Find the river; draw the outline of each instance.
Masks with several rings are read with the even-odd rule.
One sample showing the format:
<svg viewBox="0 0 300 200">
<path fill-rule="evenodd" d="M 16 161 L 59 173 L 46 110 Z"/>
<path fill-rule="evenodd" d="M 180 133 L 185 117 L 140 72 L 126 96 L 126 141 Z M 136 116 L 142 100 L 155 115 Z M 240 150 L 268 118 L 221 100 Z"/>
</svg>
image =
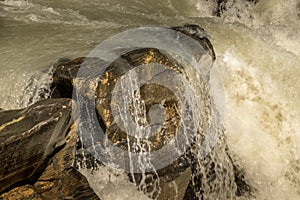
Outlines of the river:
<svg viewBox="0 0 300 200">
<path fill-rule="evenodd" d="M 226 110 L 224 124 L 226 130 L 228 146 L 237 156 L 238 163 L 245 171 L 246 179 L 255 190 L 254 199 L 300 199 L 300 39 L 300 0 L 261 0 L 257 2 L 242 0 L 228 0 L 221 11 L 219 17 L 215 16 L 218 11 L 216 1 L 202 0 L 154 0 L 150 1 L 144 0 L 88 0 L 84 1 L 74 0 L 55 1 L 51 0 L 34 0 L 22 1 L 5 0 L 0 2 L 0 108 L 13 109 L 27 106 L 29 97 L 38 96 L 36 88 L 47 87 L 49 80 L 48 72 L 56 61 L 61 58 L 73 58 L 86 55 L 98 44 L 111 35 L 133 28 L 147 26 L 178 26 L 186 23 L 199 25 L 206 30 L 214 47 L 217 56 L 215 66 L 221 76 L 225 93 L 225 106 Z M 31 76 L 39 77 L 32 81 Z"/>
</svg>

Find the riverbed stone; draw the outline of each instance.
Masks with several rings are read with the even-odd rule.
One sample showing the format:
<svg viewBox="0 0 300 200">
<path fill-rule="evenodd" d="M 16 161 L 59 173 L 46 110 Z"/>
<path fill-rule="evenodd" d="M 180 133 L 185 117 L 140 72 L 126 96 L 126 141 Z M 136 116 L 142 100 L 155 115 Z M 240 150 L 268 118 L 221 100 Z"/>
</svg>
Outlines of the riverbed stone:
<svg viewBox="0 0 300 200">
<path fill-rule="evenodd" d="M 50 99 L 38 102 L 27 108 L 23 109 L 7 111 L 1 111 L 0 120 L 0 155 L 1 161 L 0 166 L 1 170 L 0 179 L 0 198 L 5 199 L 99 199 L 90 187 L 85 177 L 80 174 L 76 169 L 75 164 L 75 153 L 78 136 L 71 115 L 71 99 Z"/>
<path fill-rule="evenodd" d="M 64 137 L 68 130 L 71 119 L 71 103 L 69 99 L 51 99 L 39 102 L 27 108 L 18 110 L 8 111 L 1 111 L 0 120 L 0 156 L 1 160 L 0 167 L 2 169 L 0 173 L 0 193 L 18 182 L 29 181 L 34 181 L 42 172 L 49 162 L 49 157 L 64 144 Z"/>
</svg>

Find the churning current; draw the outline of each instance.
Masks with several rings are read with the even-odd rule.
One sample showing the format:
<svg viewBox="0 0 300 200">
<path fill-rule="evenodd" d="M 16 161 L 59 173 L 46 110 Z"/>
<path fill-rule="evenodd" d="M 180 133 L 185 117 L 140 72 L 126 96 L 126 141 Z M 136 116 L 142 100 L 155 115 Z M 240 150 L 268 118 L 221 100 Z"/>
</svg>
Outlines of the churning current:
<svg viewBox="0 0 300 200">
<path fill-rule="evenodd" d="M 60 1 L 44 0 L 1 0 L 0 5 L 0 108 L 7 109 L 23 108 L 40 99 L 38 92 L 49 85 L 51 68 L 61 58 L 74 58 L 87 55 L 100 42 L 112 35 L 133 28 L 147 26 L 176 26 L 186 24 L 197 24 L 204 28 L 209 36 L 216 53 L 215 69 L 220 73 L 223 83 L 217 87 L 224 87 L 226 109 L 224 123 L 227 144 L 239 166 L 244 170 L 247 183 L 254 189 L 249 199 L 300 199 L 300 57 L 300 0 L 229 0 L 225 1 L 205 0 L 171 0 L 161 1 L 133 0 L 127 1 L 109 0 L 89 1 L 69 0 Z M 97 193 L 104 199 L 118 188 L 122 196 L 115 195 L 113 199 L 142 199 L 147 197 L 134 189 L 124 176 L 119 174 L 117 179 L 109 169 L 103 169 L 101 173 L 90 176 L 88 172 L 84 172 Z"/>
</svg>

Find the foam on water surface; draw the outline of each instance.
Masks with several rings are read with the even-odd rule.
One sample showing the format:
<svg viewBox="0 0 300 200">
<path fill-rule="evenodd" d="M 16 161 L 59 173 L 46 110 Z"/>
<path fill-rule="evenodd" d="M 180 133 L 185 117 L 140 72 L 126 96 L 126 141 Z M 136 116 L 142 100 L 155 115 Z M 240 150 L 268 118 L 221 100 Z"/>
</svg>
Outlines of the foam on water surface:
<svg viewBox="0 0 300 200">
<path fill-rule="evenodd" d="M 58 3 L 35 1 L 6 1 L 0 3 L 0 14 L 3 20 L 3 26 L 0 30 L 1 38 L 0 57 L 2 61 L 0 79 L 3 84 L 0 89 L 0 107 L 10 109 L 25 106 L 27 101 L 21 97 L 33 73 L 42 69 L 48 72 L 49 65 L 61 56 L 83 56 L 95 45 L 105 38 L 101 33 L 112 34 L 118 32 L 120 27 L 159 25 L 176 25 L 186 23 L 194 23 L 202 25 L 210 36 L 217 55 L 215 66 L 220 73 L 222 77 L 226 95 L 226 107 L 225 124 L 228 145 L 238 163 L 245 171 L 246 180 L 255 190 L 252 199 L 300 199 L 300 81 L 299 12 L 300 8 L 298 0 L 260 0 L 257 4 L 241 0 L 228 0 L 223 13 L 220 18 L 211 17 L 216 8 L 216 3 L 212 1 L 208 2 L 204 0 L 194 1 L 169 0 L 165 3 L 153 5 L 149 7 L 143 5 L 143 1 L 131 1 L 126 3 L 110 1 L 103 1 L 108 11 L 103 15 L 93 11 L 97 8 L 88 8 L 90 4 L 86 3 L 86 9 L 79 1 L 71 5 L 72 9 L 66 9 L 67 5 Z M 103 198 L 126 199 L 148 199 L 145 195 L 137 191 L 134 186 L 125 175 L 119 175 L 105 168 L 95 172 L 89 172 L 82 170 L 94 187 L 97 194 Z M 39 81 L 33 82 L 32 88 L 44 85 Z M 101 20 L 103 16 L 110 16 L 110 19 Z M 137 19 L 136 11 L 142 16 Z M 122 191 L 122 195 L 117 194 L 116 190 Z M 26 22 L 27 29 L 22 23 Z M 32 45 L 27 45 L 30 40 Z M 44 76 L 43 80 L 49 80 Z M 34 89 L 29 92 L 33 93 Z"/>
</svg>

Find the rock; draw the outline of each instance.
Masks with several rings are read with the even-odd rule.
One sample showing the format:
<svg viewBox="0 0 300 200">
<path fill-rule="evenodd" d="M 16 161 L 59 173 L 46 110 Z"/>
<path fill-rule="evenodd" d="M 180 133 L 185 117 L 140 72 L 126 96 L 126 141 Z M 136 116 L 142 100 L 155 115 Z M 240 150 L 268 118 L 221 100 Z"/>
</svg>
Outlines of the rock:
<svg viewBox="0 0 300 200">
<path fill-rule="evenodd" d="M 13 188 L 13 189 L 8 192 L 5 193 L 1 195 L 0 196 L 1 199 L 10 200 L 42 200 L 42 197 L 40 196 L 32 185 L 26 184 L 28 185 L 25 185 Z"/>
<path fill-rule="evenodd" d="M 76 128 L 74 124 L 72 128 L 66 137 L 66 144 L 53 158 L 51 164 L 50 163 L 34 185 L 37 191 L 43 198 L 52 199 L 67 199 L 65 198 L 74 199 L 99 199 L 99 198 L 90 187 L 85 177 L 80 174 L 76 169 L 75 165 L 75 156 L 76 144 L 78 140 L 78 136 L 76 132 Z"/>
<path fill-rule="evenodd" d="M 191 167 L 192 175 L 186 191 L 184 197 L 185 200 L 203 199 L 235 199 L 237 195 L 237 191 L 240 186 L 236 181 L 235 174 L 236 172 L 234 166 L 236 165 L 233 163 L 231 158 L 226 150 L 227 147 L 223 137 L 225 136 L 220 134 L 220 138 L 218 142 L 213 148 L 211 152 L 203 158 L 199 159 L 197 152 L 192 152 Z"/>
<path fill-rule="evenodd" d="M 37 103 L 27 108 L 18 110 L 4 111 L 0 111 L 0 157 L 1 161 L 0 166 L 1 170 L 0 175 L 0 198 L 7 199 L 99 199 L 95 194 L 84 177 L 74 168 L 76 143 L 78 138 L 74 126 L 70 131 L 70 127 L 73 122 L 71 118 L 71 103 L 70 99 L 49 99 Z"/>
<path fill-rule="evenodd" d="M 171 199 L 176 200 L 183 200 L 188 186 L 189 185 L 191 174 L 192 176 L 191 168 L 189 167 L 177 177 L 170 181 L 166 181 L 165 179 L 161 179 L 160 181 L 160 185 L 161 191 L 157 199 L 160 200 L 167 200 Z"/>
<path fill-rule="evenodd" d="M 221 16 L 226 9 L 227 0 L 218 0 L 216 1 L 217 5 L 217 8 L 215 9 L 213 14 L 216 16 L 221 17 Z"/>
<path fill-rule="evenodd" d="M 85 79 L 90 78 L 88 74 L 94 74 L 94 77 L 98 77 L 96 76 L 99 75 L 99 66 L 100 68 L 104 61 L 97 58 L 81 57 L 80 57 L 73 60 L 63 59 L 57 63 L 54 67 L 53 78 L 53 80 L 50 86 L 51 94 L 51 98 L 72 98 L 72 94 L 74 86 L 76 80 L 81 79 Z M 85 70 L 88 72 L 85 74 L 81 74 L 81 76 L 77 75 L 78 71 L 81 67 L 86 69 L 84 69 L 82 69 L 83 73 Z M 84 61 L 85 65 L 86 66 L 81 66 L 81 65 Z"/>
<path fill-rule="evenodd" d="M 204 29 L 197 25 L 193 25 L 187 24 L 183 26 L 173 27 L 171 29 L 178 31 L 194 39 L 208 52 L 211 57 L 211 58 L 213 62 L 216 58 L 213 46 L 212 45 L 208 38 L 209 38 Z M 210 67 L 212 67 L 211 65 Z"/>
<path fill-rule="evenodd" d="M 99 74 L 99 68 L 105 62 L 96 58 L 78 58 L 72 61 L 59 63 L 55 69 L 52 86 L 53 92 L 52 98 L 59 97 L 71 97 L 73 89 L 79 92 L 89 98 L 95 94 L 89 94 L 90 88 L 90 82 L 100 79 L 101 81 L 96 83 L 96 101 L 102 103 L 97 103 L 96 108 L 99 115 L 99 120 L 105 130 L 108 137 L 114 144 L 127 151 L 127 135 L 114 121 L 110 107 L 112 97 L 110 93 L 114 90 L 115 85 L 126 72 L 142 64 L 162 64 L 168 67 L 170 71 L 177 73 L 185 73 L 183 67 L 175 60 L 171 56 L 156 49 L 148 49 L 144 48 L 128 52 L 110 64 L 105 73 Z M 154 110 L 153 107 L 158 106 L 164 101 L 163 108 L 167 114 L 166 124 L 168 124 L 164 135 L 174 136 L 180 120 L 178 113 L 175 112 L 176 107 L 178 107 L 178 100 L 172 91 L 156 84 L 152 84 L 143 86 L 140 91 L 142 96 L 140 97 L 145 100 L 145 104 L 146 108 L 149 112 L 148 120 L 151 120 L 151 111 Z M 191 37 L 208 51 L 212 61 L 215 59 L 215 54 L 212 46 L 203 29 L 196 25 L 186 25 L 182 27 L 173 27 L 172 29 L 180 32 Z M 153 151 L 160 148 L 168 142 L 168 138 L 159 136 L 162 131 L 158 132 L 150 139 L 153 145 L 150 147 Z M 86 67 L 86 69 L 81 69 L 82 72 L 87 71 L 87 74 L 93 74 L 95 77 L 85 76 L 81 72 L 80 77 L 77 77 L 77 73 L 80 67 Z M 83 78 L 87 79 L 82 83 L 83 87 L 74 86 Z M 131 139 L 131 149 L 135 143 L 133 136 Z M 84 62 L 85 66 L 79 66 Z M 95 73 L 90 73 L 94 69 Z M 152 120 L 155 119 L 156 115 Z"/>
<path fill-rule="evenodd" d="M 26 181 L 32 181 L 36 179 L 48 164 L 50 156 L 63 145 L 66 132 L 69 128 L 71 107 L 70 100 L 66 99 L 58 99 L 56 100 L 48 100 L 40 102 L 28 108 L 19 110 L 7 111 L 1 111 L 0 124 L 0 157 L 1 161 L 0 166 L 1 170 L 0 175 L 0 193 L 17 182 L 25 181 L 23 177 L 26 177 Z"/>
<path fill-rule="evenodd" d="M 178 76 L 192 79 L 197 83 L 198 96 L 198 100 L 205 108 L 209 108 L 210 104 L 208 93 L 208 87 L 203 79 L 193 77 L 187 71 L 188 66 L 184 65 L 165 52 L 152 48 L 145 48 L 131 51 L 124 54 L 113 62 L 100 77 L 100 81 L 96 90 L 96 108 L 100 123 L 108 139 L 125 152 L 140 152 L 139 146 L 143 146 L 146 151 L 154 152 L 160 149 L 171 141 L 172 137 L 177 139 L 183 116 L 179 112 L 183 103 L 178 94 L 185 96 L 187 91 L 178 92 L 175 88 L 184 87 L 177 78 Z M 198 158 L 191 155 L 189 149 L 180 158 L 161 169 L 154 172 L 136 173 L 129 175 L 133 182 L 137 183 L 137 187 L 151 198 L 166 199 L 173 199 L 177 191 L 177 199 L 182 199 L 190 182 L 190 178 L 185 178 L 198 170 L 190 167 Z M 186 25 L 182 27 L 174 27 L 173 29 L 191 37 L 203 47 L 207 51 L 210 56 L 211 63 L 213 63 L 215 56 L 213 48 L 201 27 L 194 25 Z M 134 133 L 137 129 L 130 126 L 130 116 L 134 116 L 138 123 L 145 126 L 148 125 L 151 127 L 151 136 L 144 140 L 138 140 L 127 133 Z M 209 113 L 202 109 L 197 114 L 201 116 L 201 126 L 197 133 L 200 138 L 203 136 L 208 126 L 209 118 Z M 162 84 L 147 83 L 140 86 L 135 84 L 135 79 L 139 77 L 143 77 L 148 80 L 155 80 L 159 79 L 164 81 L 156 81 Z M 125 102 L 124 97 L 142 99 L 143 105 L 129 100 Z M 119 118 L 127 119 L 127 131 L 118 121 Z M 102 143 L 101 138 L 93 137 L 93 143 Z M 159 129 L 154 129 L 157 123 L 163 124 L 163 128 Z M 131 90 L 138 91 L 137 97 L 132 97 L 133 92 Z M 161 117 L 157 116 L 160 110 L 166 114 Z M 129 110 L 128 118 L 122 111 Z M 206 70 L 208 73 L 212 65 L 208 65 Z M 193 197 L 198 197 L 198 193 L 193 193 Z M 167 83 L 170 89 L 162 83 L 163 82 Z M 199 190 L 199 186 L 191 185 Z M 139 111 L 141 116 L 135 116 Z M 129 74 L 134 70 L 136 74 Z M 144 117 L 141 113 L 146 113 Z M 193 109 L 191 104 L 189 108 Z M 86 91 L 81 94 L 85 95 Z M 157 65 L 164 65 L 157 67 Z"/>
<path fill-rule="evenodd" d="M 119 147 L 127 151 L 128 147 L 127 141 L 129 136 L 131 144 L 129 144 L 132 149 L 136 143 L 136 139 L 127 134 L 124 130 L 124 127 L 120 127 L 114 115 L 113 106 L 119 104 L 127 104 L 121 100 L 123 99 L 117 97 L 114 101 L 113 92 L 118 93 L 122 96 L 131 94 L 122 94 L 122 92 L 128 88 L 117 88 L 117 85 L 126 72 L 138 66 L 146 64 L 152 64 L 159 63 L 171 68 L 166 70 L 166 72 L 176 71 L 176 73 L 182 73 L 182 67 L 172 67 L 175 66 L 180 66 L 176 61 L 162 53 L 156 49 L 141 49 L 132 51 L 124 55 L 110 66 L 108 68 L 105 74 L 99 79 L 103 80 L 98 84 L 96 102 L 97 100 L 96 108 L 101 120 L 102 120 L 106 130 L 106 134 L 111 141 Z M 148 123 L 151 121 L 150 111 L 150 107 L 157 105 L 162 107 L 166 114 L 166 120 L 164 115 L 162 120 L 165 120 L 166 125 L 165 129 L 158 132 L 148 139 L 153 144 L 148 147 L 153 151 L 159 149 L 168 141 L 168 137 L 160 137 L 161 131 L 165 132 L 164 135 L 172 137 L 176 134 L 176 130 L 178 127 L 180 118 L 178 113 L 174 110 L 179 107 L 178 99 L 172 90 L 158 84 L 145 84 L 139 88 L 140 98 L 143 99 L 146 112 L 150 115 L 146 116 Z M 131 67 L 123 67 L 127 63 L 131 63 Z M 129 80 L 124 80 L 125 84 L 130 84 Z M 118 64 L 123 62 L 125 64 Z M 133 107 L 139 105 L 132 105 Z M 162 105 L 161 102 L 165 102 Z M 152 118 L 153 121 L 156 118 Z"/>
<path fill-rule="evenodd" d="M 201 143 L 206 136 L 208 131 L 211 107 L 208 87 L 205 82 L 209 79 L 209 72 L 215 59 L 215 54 L 212 46 L 207 36 L 201 27 L 194 25 L 171 28 L 192 38 L 204 48 L 198 51 L 195 49 L 196 54 L 205 50 L 208 55 L 208 64 L 204 69 L 206 75 L 202 77 L 193 77 L 194 72 L 181 62 L 174 58 L 166 52 L 153 48 L 147 48 L 132 50 L 124 54 L 110 64 L 108 68 L 102 73 L 99 69 L 106 62 L 97 58 L 78 58 L 72 61 L 64 60 L 54 67 L 53 82 L 51 86 L 52 95 L 50 100 L 42 101 L 25 110 L 7 111 L 1 111 L 0 124 L 0 158 L 6 158 L 6 163 L 16 155 L 20 155 L 22 166 L 14 168 L 16 161 L 11 165 L 0 166 L 6 169 L 5 173 L 0 174 L 1 186 L 2 197 L 23 195 L 29 198 L 56 199 L 62 198 L 73 199 L 94 199 L 98 198 L 88 184 L 86 179 L 75 168 L 82 166 L 96 170 L 102 163 L 94 157 L 96 153 L 85 150 L 92 145 L 104 143 L 103 137 L 90 134 L 92 127 L 87 132 L 87 137 L 78 131 L 80 137 L 84 139 L 83 144 L 76 142 L 77 136 L 73 130 L 66 133 L 71 124 L 69 100 L 56 98 L 71 98 L 72 94 L 81 97 L 86 103 L 95 102 L 96 116 L 108 139 L 115 146 L 126 152 L 138 152 L 145 151 L 154 152 L 170 142 L 172 138 L 176 138 L 181 127 L 180 122 L 186 120 L 179 112 L 182 105 L 181 96 L 187 96 L 186 93 L 175 91 L 174 86 L 182 87 L 181 80 L 175 77 L 181 77 L 194 80 L 189 82 L 197 91 L 197 99 L 205 109 L 196 110 L 201 120 L 192 145 L 185 153 L 172 163 L 153 172 L 128 173 L 129 180 L 135 183 L 137 188 L 149 196 L 160 200 L 171 199 L 190 199 L 231 198 L 245 194 L 250 188 L 243 179 L 242 173 L 236 166 L 226 150 L 223 129 L 219 130 L 220 135 L 219 142 L 204 159 L 199 155 Z M 124 110 L 129 110 L 129 122 L 131 116 L 139 126 L 148 126 L 151 134 L 148 139 L 139 141 L 127 133 L 135 133 L 135 129 L 127 124 L 127 128 L 122 127 L 118 122 Z M 139 76 L 166 81 L 173 90 L 162 84 L 148 83 L 141 85 L 135 85 L 135 79 Z M 43 127 L 43 121 L 48 129 L 39 132 L 39 127 L 29 134 L 30 140 L 21 133 L 38 123 Z M 78 117 L 78 127 L 90 123 L 90 119 L 79 116 L 75 108 L 74 115 Z M 137 100 L 127 102 L 122 97 L 126 94 Z M 192 105 L 188 105 L 188 113 L 194 113 Z M 37 121 L 33 121 L 28 116 L 39 116 Z M 10 154 L 4 153 L 3 148 L 10 148 L 8 152 L 15 152 Z M 67 105 L 57 106 L 62 101 L 66 101 Z M 8 146 L 6 141 L 11 138 L 12 144 Z M 26 149 L 25 153 L 21 154 L 20 148 Z M 158 128 L 157 124 L 163 124 L 163 128 Z M 53 112 L 49 116 L 44 113 Z M 73 153 L 77 145 L 77 153 Z M 157 66 L 161 67 L 162 71 L 158 70 Z M 57 123 L 50 123 L 55 119 Z M 41 137 L 42 133 L 48 137 Z M 89 140 L 93 143 L 84 143 Z M 32 159 L 31 163 L 25 161 Z M 141 150 L 142 145 L 145 149 Z"/>
<path fill-rule="evenodd" d="M 106 64 L 106 62 L 98 58 L 86 57 L 80 57 L 73 60 L 63 59 L 57 62 L 54 67 L 53 81 L 50 87 L 51 91 L 51 98 L 71 98 L 72 96 L 73 89 L 77 89 L 79 88 L 74 88 L 75 82 L 82 79 L 86 79 L 93 81 L 102 74 L 99 72 L 103 64 Z M 143 59 L 140 54 L 144 54 L 144 56 L 147 56 L 147 51 L 152 50 L 150 51 L 157 52 L 151 62 L 154 63 L 159 63 L 160 59 L 170 59 L 169 64 L 177 62 L 171 57 L 161 52 L 157 49 L 141 49 L 130 53 L 133 57 L 128 59 L 124 58 L 129 56 L 129 54 L 121 57 L 115 61 L 110 66 L 110 68 L 115 67 L 114 70 L 118 70 L 118 76 L 132 68 L 131 64 L 138 63 L 136 59 Z M 202 46 L 209 54 L 211 56 L 212 64 L 215 59 L 215 53 L 213 47 L 208 38 L 208 36 L 205 32 L 204 29 L 197 25 L 191 25 L 187 24 L 183 26 L 173 27 L 169 28 L 179 32 L 180 32 L 192 38 Z M 81 70 L 81 74 L 77 76 L 79 68 L 85 68 Z M 123 65 L 123 68 L 119 68 L 114 66 L 120 66 Z M 208 66 L 209 71 L 212 65 Z M 162 55 L 162 57 L 155 57 L 159 55 Z M 132 63 L 128 63 L 132 58 Z M 87 80 L 83 84 L 88 84 Z M 91 88 L 86 88 L 84 89 L 88 90 Z M 81 65 L 84 61 L 84 66 Z M 200 52 L 197 52 L 201 56 Z M 141 63 L 141 60 L 138 62 Z M 93 77 L 90 75 L 93 74 Z M 86 74 L 84 73 L 86 70 Z"/>
<path fill-rule="evenodd" d="M 169 74 L 175 74 L 189 78 L 189 74 L 186 73 L 186 66 L 184 66 L 170 55 L 157 49 L 151 48 L 145 48 L 127 52 L 111 63 L 104 73 L 99 73 L 99 69 L 105 62 L 96 58 L 79 58 L 69 62 L 64 62 L 58 65 L 54 74 L 52 87 L 54 92 L 52 97 L 70 97 L 73 90 L 84 97 L 87 102 L 96 96 L 95 103 L 99 122 L 109 140 L 116 146 L 126 151 L 133 151 L 137 152 L 141 150 L 135 148 L 137 141 L 134 137 L 130 136 L 117 122 L 113 109 L 116 104 L 126 105 L 121 98 L 114 99 L 114 94 L 120 94 L 131 87 L 120 87 L 120 82 L 125 75 L 130 76 L 127 72 L 136 70 L 141 65 L 149 65 L 161 64 L 165 66 L 164 70 Z M 205 159 L 201 159 L 198 154 L 199 150 L 197 144 L 175 161 L 167 166 L 154 172 L 128 174 L 130 180 L 136 184 L 138 189 L 142 191 L 150 197 L 160 199 L 174 199 L 176 194 L 176 199 L 182 199 L 217 198 L 221 197 L 228 198 L 249 194 L 250 188 L 241 178 L 240 172 L 234 164 L 226 150 L 226 142 L 222 139 L 224 130 L 220 130 L 220 142 Z M 181 104 L 173 91 L 158 84 L 145 84 L 139 88 L 140 99 L 144 101 L 144 108 L 146 112 L 145 120 L 140 125 L 144 123 L 151 125 L 157 123 L 164 123 L 165 128 L 160 130 L 153 128 L 152 136 L 144 145 L 151 151 L 157 150 L 169 142 L 170 138 L 175 137 L 177 133 L 181 116 L 177 111 Z M 202 28 L 196 25 L 186 25 L 181 27 L 173 27 L 172 29 L 180 32 L 191 37 L 203 47 L 206 52 L 210 55 L 211 63 L 215 60 L 215 54 L 213 48 L 207 36 Z M 207 87 L 202 79 L 197 79 L 198 82 L 199 96 L 204 106 L 210 107 Z M 92 168 L 97 170 L 97 165 L 101 165 L 97 159 L 93 158 L 94 154 L 84 153 L 89 156 L 83 165 L 88 168 Z M 200 113 L 202 121 L 202 129 L 207 130 L 209 118 L 210 113 L 202 111 Z M 101 137 L 87 138 L 97 144 L 103 142 Z M 205 131 L 198 133 L 199 137 L 197 142 L 201 142 L 205 136 Z M 87 67 L 80 72 L 86 71 L 87 76 L 81 73 L 79 78 L 77 74 L 80 67 Z M 158 112 L 165 111 L 165 116 L 159 117 Z M 131 83 L 130 78 L 123 83 L 125 86 Z M 176 78 L 168 83 L 176 86 Z M 208 65 L 205 71 L 209 73 L 212 65 Z M 82 118 L 80 123 L 85 123 L 85 120 L 90 120 Z M 84 159 L 78 153 L 81 163 Z M 167 76 L 161 79 L 170 80 Z M 143 72 L 137 70 L 137 74 Z M 132 105 L 133 108 L 140 105 Z M 81 66 L 84 61 L 85 66 Z M 219 165 L 224 167 L 219 169 Z M 151 74 L 151 68 L 148 74 Z"/>
<path fill-rule="evenodd" d="M 82 62 L 84 61 L 84 58 L 80 57 L 71 61 L 69 60 L 61 60 L 55 67 L 54 65 L 53 81 L 50 88 L 52 94 L 51 97 L 54 98 L 72 98 L 73 84 L 73 79 L 75 79 L 78 71 Z"/>
<path fill-rule="evenodd" d="M 221 17 L 223 14 L 225 12 L 231 8 L 232 7 L 237 6 L 234 4 L 238 4 L 242 2 L 231 1 L 225 0 L 214 0 L 217 5 L 216 6 L 213 12 L 213 16 Z M 244 0 L 245 3 L 249 2 L 254 4 L 254 5 L 258 3 L 260 1 L 258 0 Z M 238 18 L 241 18 L 239 17 L 241 16 L 237 15 Z"/>
</svg>

